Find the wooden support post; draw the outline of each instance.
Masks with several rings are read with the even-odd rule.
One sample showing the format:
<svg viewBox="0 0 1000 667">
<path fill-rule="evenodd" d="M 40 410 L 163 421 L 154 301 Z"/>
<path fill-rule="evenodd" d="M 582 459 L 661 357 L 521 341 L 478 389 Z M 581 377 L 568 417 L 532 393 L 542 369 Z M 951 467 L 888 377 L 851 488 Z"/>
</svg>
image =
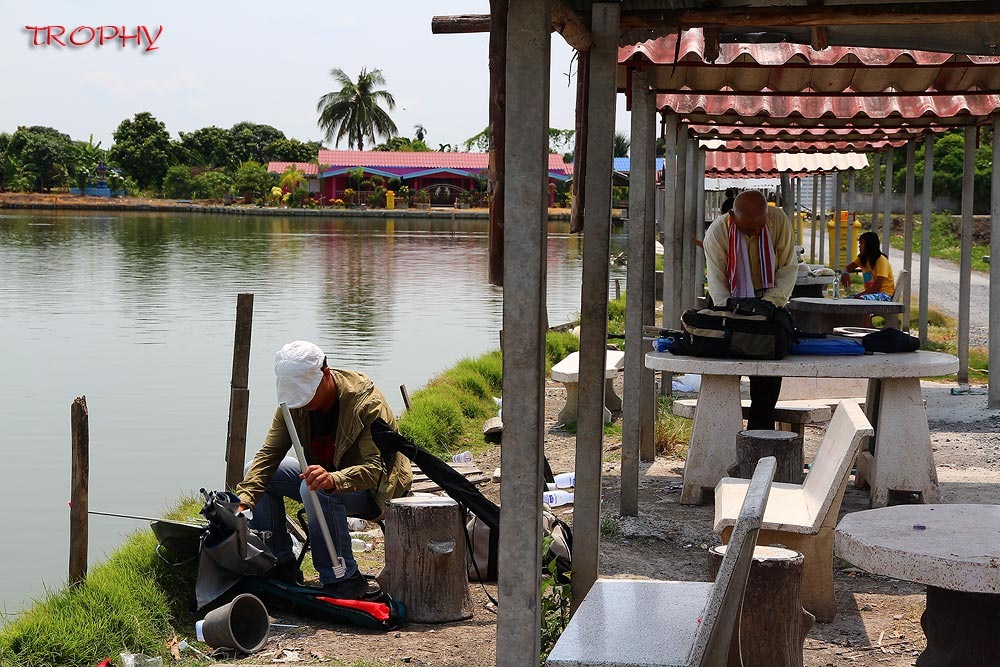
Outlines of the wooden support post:
<svg viewBox="0 0 1000 667">
<path fill-rule="evenodd" d="M 729 476 L 750 479 L 757 464 L 761 458 L 771 456 L 777 458 L 777 466 L 774 481 L 801 485 L 804 477 L 803 468 L 803 437 L 797 433 L 789 431 L 767 430 L 742 430 L 737 435 L 737 463 L 729 469 Z"/>
<path fill-rule="evenodd" d="M 577 422 L 574 556 L 572 586 L 572 604 L 574 611 L 597 578 L 600 529 L 601 480 L 605 393 L 605 360 L 606 354 L 608 265 L 610 233 L 611 173 L 613 161 L 619 6 L 608 2 L 593 5 L 591 29 L 594 37 L 590 60 L 590 88 L 587 114 L 589 118 L 587 184 L 588 198 L 585 216 L 584 250 L 582 279 L 579 381 L 579 412 Z"/>
<path fill-rule="evenodd" d="M 919 299 L 919 338 L 923 346 L 928 340 L 929 279 L 930 257 L 930 238 L 933 196 L 933 160 L 934 136 L 930 134 L 925 139 L 924 170 L 922 201 L 921 256 Z M 995 293 L 991 290 L 991 295 Z M 996 294 L 1000 295 L 1000 290 Z"/>
<path fill-rule="evenodd" d="M 405 497 L 392 500 L 387 507 L 385 526 L 385 566 L 378 578 L 381 588 L 394 598 L 406 604 L 407 621 L 421 623 L 437 623 L 461 620 L 472 616 L 472 601 L 468 584 L 466 539 L 458 503 L 450 498 Z"/>
<path fill-rule="evenodd" d="M 695 260 L 697 248 L 693 241 L 696 228 L 697 196 L 697 165 L 698 141 L 685 133 L 688 146 L 686 157 L 686 178 L 684 212 L 684 264 L 682 308 L 687 309 L 695 306 Z"/>
<path fill-rule="evenodd" d="M 239 293 L 237 303 L 230 409 L 227 438 L 226 463 L 226 488 L 231 491 L 242 481 L 245 462 L 249 399 L 248 383 L 252 325 L 253 293 Z"/>
<path fill-rule="evenodd" d="M 964 151 L 961 214 L 962 224 L 961 231 L 958 321 L 957 355 L 959 359 L 959 369 L 957 375 L 957 381 L 962 384 L 968 383 L 969 360 L 969 338 L 971 275 L 971 257 L 974 191 L 976 128 L 968 125 L 964 132 Z"/>
<path fill-rule="evenodd" d="M 706 151 L 698 148 L 698 140 L 693 140 L 695 159 L 695 172 L 696 180 L 695 187 L 697 204 L 696 208 L 694 236 L 698 243 L 692 242 L 692 251 L 694 255 L 693 296 L 691 307 L 697 307 L 698 298 L 704 296 L 705 290 L 705 254 L 698 244 L 703 243 L 705 230 L 705 183 Z"/>
<path fill-rule="evenodd" d="M 992 123 L 993 134 L 992 155 L 993 169 L 991 183 L 991 262 L 993 257 L 1000 257 L 1000 168 L 995 167 L 1000 163 L 1000 116 L 994 116 Z M 995 272 L 990 271 L 990 281 L 989 330 L 1000 332 L 1000 271 Z M 1000 378 L 994 382 L 991 375 L 988 387 L 988 408 L 993 409 L 1000 408 Z M 989 352 L 993 359 L 1000 359 L 1000 334 L 989 337 Z M 923 263 L 920 274 L 923 276 Z M 921 298 L 924 293 L 922 284 Z"/>
<path fill-rule="evenodd" d="M 871 155 L 873 175 L 872 184 L 872 208 L 871 231 L 878 233 L 879 229 L 878 221 L 879 215 L 880 190 L 881 172 L 881 154 L 876 152 Z"/>
<path fill-rule="evenodd" d="M 815 620 L 814 616 L 802 608 L 802 572 L 804 557 L 798 552 L 778 547 L 758 546 L 754 550 L 754 558 L 751 565 L 743 600 L 742 610 L 733 633 L 728 663 L 729 667 L 752 666 L 783 667 L 802 667 L 804 640 Z M 726 550 L 724 545 L 709 548 L 709 575 L 714 578 L 717 574 Z"/>
<path fill-rule="evenodd" d="M 490 194 L 488 243 L 489 261 L 489 283 L 498 286 L 503 286 L 504 242 L 505 134 L 505 108 L 507 8 L 509 0 L 490 0 L 491 13 L 490 18 L 488 57 L 490 86 L 488 107 L 490 136 L 488 185 Z"/>
<path fill-rule="evenodd" d="M 89 474 L 89 414 L 85 396 L 75 398 L 71 406 L 71 424 L 72 446 L 70 525 L 69 585 L 77 585 L 85 580 L 87 573 L 88 549 Z"/>
<path fill-rule="evenodd" d="M 887 149 L 886 153 L 885 168 L 885 182 L 883 190 L 884 211 L 883 212 L 881 242 L 882 247 L 888 249 L 890 243 L 891 231 L 892 198 L 893 186 L 894 148 L 890 145 Z"/>
<path fill-rule="evenodd" d="M 912 255 L 914 215 L 915 179 L 915 140 L 910 139 L 907 143 L 906 148 L 905 197 L 904 252 L 903 268 L 910 277 L 910 284 L 912 284 Z M 908 285 L 903 294 L 904 311 L 901 317 L 901 330 L 909 332 L 910 326 L 910 289 Z"/>
<path fill-rule="evenodd" d="M 401 384 L 399 388 L 400 390 L 405 409 L 407 410 L 411 409 L 410 398 L 405 384 Z"/>
<path fill-rule="evenodd" d="M 504 230 L 505 282 L 503 305 L 504 349 L 517 351 L 503 356 L 503 381 L 505 441 L 502 465 L 498 585 L 499 603 L 497 626 L 497 667 L 521 667 L 538 661 L 540 642 L 540 593 L 538 578 L 541 566 L 541 498 L 543 454 L 545 372 L 547 191 L 550 70 L 550 4 L 545 0 L 509 0 L 507 43 L 518 47 L 507 51 L 506 126 L 505 160 L 507 169 L 503 216 L 513 224 Z"/>
</svg>

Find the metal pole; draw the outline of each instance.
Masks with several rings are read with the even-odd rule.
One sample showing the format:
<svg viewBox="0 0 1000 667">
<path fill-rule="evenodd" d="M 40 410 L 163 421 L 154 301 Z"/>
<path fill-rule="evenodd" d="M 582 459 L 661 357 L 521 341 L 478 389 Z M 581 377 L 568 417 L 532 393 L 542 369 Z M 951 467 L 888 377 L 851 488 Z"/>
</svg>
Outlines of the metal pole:
<svg viewBox="0 0 1000 667">
<path fill-rule="evenodd" d="M 309 500 L 312 505 L 314 514 L 319 520 L 320 531 L 331 558 L 334 574 L 337 579 L 343 578 L 347 572 L 343 557 L 339 556 L 331 536 L 328 524 L 324 517 L 324 513 L 316 491 L 311 489 L 308 494 Z M 300 466 L 300 470 L 304 473 L 308 465 L 300 439 L 289 409 L 285 402 L 281 402 L 279 405 L 297 458 Z"/>
<path fill-rule="evenodd" d="M 795 245 L 801 245 L 803 232 L 802 225 L 803 221 L 802 210 L 802 177 L 800 176 L 795 178 L 796 202 L 795 209 L 796 217 L 794 218 L 796 237 Z"/>
<path fill-rule="evenodd" d="M 810 257 L 810 263 L 815 264 L 820 263 L 817 254 L 817 248 L 818 206 L 819 174 L 813 174 L 812 183 L 812 199 L 811 222 Z"/>
<path fill-rule="evenodd" d="M 845 254 L 846 263 L 850 263 L 856 255 L 857 249 L 857 243 L 850 244 L 850 239 L 854 238 L 856 235 L 852 233 L 855 229 L 856 211 L 856 169 L 850 168 L 848 174 L 848 193 L 847 200 L 848 220 L 849 230 L 847 236 L 849 242 Z"/>
<path fill-rule="evenodd" d="M 690 308 L 694 306 L 695 253 L 696 247 L 692 240 L 695 232 L 696 200 L 696 191 L 697 185 L 696 168 L 697 140 L 688 137 L 686 141 L 687 145 L 685 180 L 684 225 L 683 247 L 684 251 L 684 264 L 682 280 L 683 290 L 681 305 L 683 309 Z"/>
<path fill-rule="evenodd" d="M 933 159 L 934 139 L 933 135 L 928 135 L 925 139 L 925 147 L 922 204 L 921 241 L 921 262 L 919 284 L 919 338 L 922 345 L 926 344 L 928 336 L 929 282 L 930 256 L 929 252 L 932 221 L 933 184 Z"/>
<path fill-rule="evenodd" d="M 702 248 L 697 245 L 704 240 L 705 224 L 705 173 L 706 151 L 698 148 L 695 140 L 696 186 L 698 207 L 696 212 L 694 233 L 697 243 L 692 242 L 692 251 L 695 256 L 692 307 L 696 306 L 698 297 L 703 296 L 705 291 L 704 277 L 705 273 L 705 255 Z"/>
<path fill-rule="evenodd" d="M 819 224 L 820 228 L 819 247 L 819 264 L 829 264 L 825 246 L 825 242 L 827 234 L 826 208 L 827 198 L 827 188 L 828 174 L 822 171 L 820 197 L 820 220 Z"/>
<path fill-rule="evenodd" d="M 842 224 L 841 218 L 842 202 L 842 173 L 838 170 L 835 174 L 834 218 L 835 222 L 834 234 L 834 255 L 832 264 L 835 269 L 839 270 L 847 264 L 841 258 L 842 246 L 841 242 Z"/>
<path fill-rule="evenodd" d="M 687 139 L 686 125 L 679 123 L 677 137 L 677 175 L 674 202 L 675 227 L 674 225 L 675 262 L 674 269 L 680 274 L 674 285 L 674 298 L 673 307 L 676 312 L 676 319 L 678 323 L 685 304 L 686 268 L 684 264 L 686 260 L 685 230 L 686 224 L 685 210 L 688 176 L 688 155 L 689 143 Z M 665 266 L 665 272 L 669 267 Z"/>
<path fill-rule="evenodd" d="M 662 327 L 676 329 L 680 327 L 680 310 L 677 298 L 680 287 L 680 277 L 675 269 L 680 257 L 680 250 L 676 243 L 680 221 L 676 214 L 675 197 L 677 186 L 677 171 L 678 123 L 676 114 L 667 110 L 663 115 L 664 150 L 663 189 L 663 222 L 661 227 L 663 231 L 664 263 L 662 294 Z M 672 388 L 672 373 L 665 372 L 660 374 L 660 395 L 670 395 Z"/>
</svg>

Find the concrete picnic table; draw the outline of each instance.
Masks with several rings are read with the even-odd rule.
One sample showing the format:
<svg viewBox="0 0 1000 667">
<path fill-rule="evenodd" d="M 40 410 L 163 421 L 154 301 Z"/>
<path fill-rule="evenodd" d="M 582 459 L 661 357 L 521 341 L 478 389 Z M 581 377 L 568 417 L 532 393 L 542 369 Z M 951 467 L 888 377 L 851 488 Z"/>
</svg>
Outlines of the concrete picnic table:
<svg viewBox="0 0 1000 667">
<path fill-rule="evenodd" d="M 810 272 L 814 270 L 825 268 L 823 265 L 810 266 L 811 271 L 798 273 L 792 293 L 792 297 L 823 297 L 823 288 L 839 279 L 839 277 L 836 273 L 829 275 L 816 275 Z"/>
<path fill-rule="evenodd" d="M 797 327 L 804 331 L 820 333 L 832 333 L 835 327 L 847 326 L 854 327 L 869 327 L 869 317 L 873 315 L 890 315 L 903 313 L 904 304 L 900 302 L 883 302 L 847 297 L 832 299 L 817 297 L 797 297 L 790 300 L 787 307 L 792 313 Z"/>
<path fill-rule="evenodd" d="M 925 408 L 921 394 L 919 378 L 952 374 L 958 370 L 958 357 L 940 352 L 918 351 L 902 353 L 844 356 L 790 355 L 781 360 L 723 359 L 676 355 L 665 352 L 647 352 L 645 364 L 647 368 L 679 374 L 696 373 L 703 376 L 684 473 L 681 504 L 701 504 L 704 491 L 713 489 L 737 459 L 736 435 L 743 427 L 739 384 L 741 376 L 868 378 L 865 412 L 876 433 L 871 446 L 858 457 L 856 485 L 868 484 L 871 488 L 871 501 L 873 508 L 887 505 L 889 490 L 919 492 L 924 502 L 937 502 L 939 498 L 938 484 Z"/>
<path fill-rule="evenodd" d="M 840 522 L 835 531 L 835 554 L 860 568 L 876 574 L 927 585 L 927 602 L 921 621 L 928 645 L 916 662 L 919 667 L 982 667 L 997 665 L 1000 658 L 1000 505 L 937 504 L 933 505 L 902 505 L 847 514 Z"/>
</svg>

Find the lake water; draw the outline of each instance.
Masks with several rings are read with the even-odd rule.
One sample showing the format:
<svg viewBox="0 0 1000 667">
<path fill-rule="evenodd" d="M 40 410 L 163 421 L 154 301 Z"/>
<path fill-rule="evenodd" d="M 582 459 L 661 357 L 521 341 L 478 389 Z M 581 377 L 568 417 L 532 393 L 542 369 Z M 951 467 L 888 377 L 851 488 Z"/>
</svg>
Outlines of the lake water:
<svg viewBox="0 0 1000 667">
<path fill-rule="evenodd" d="M 497 348 L 502 319 L 502 290 L 487 283 L 487 222 L 480 220 L 357 219 L 61 212 L 0 215 L 0 395 L 3 461 L 0 474 L 0 612 L 11 616 L 49 587 L 62 586 L 67 573 L 70 472 L 70 407 L 75 396 L 87 395 L 90 427 L 90 509 L 155 517 L 173 506 L 178 496 L 223 486 L 236 299 L 239 292 L 254 292 L 247 457 L 257 451 L 274 409 L 273 353 L 288 340 L 303 339 L 319 342 L 335 366 L 362 370 L 372 377 L 398 412 L 401 408 L 400 383 L 412 392 L 460 359 Z M 579 312 L 583 237 L 568 234 L 568 222 L 549 225 L 548 308 L 550 323 L 566 322 Z M 90 518 L 90 561 L 101 559 L 131 531 L 148 527 L 145 522 L 96 516 Z M 612 235 L 612 252 L 625 250 L 625 236 Z M 612 267 L 612 277 L 624 278 L 624 268 Z"/>
</svg>

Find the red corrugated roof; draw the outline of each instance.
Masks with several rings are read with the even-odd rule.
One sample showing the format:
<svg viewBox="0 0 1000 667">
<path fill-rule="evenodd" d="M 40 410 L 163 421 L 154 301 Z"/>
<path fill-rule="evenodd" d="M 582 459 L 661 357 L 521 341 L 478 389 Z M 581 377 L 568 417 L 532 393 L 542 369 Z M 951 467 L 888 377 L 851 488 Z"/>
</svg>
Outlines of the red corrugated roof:
<svg viewBox="0 0 1000 667">
<path fill-rule="evenodd" d="M 715 123 L 724 124 L 738 124 L 745 118 L 748 125 L 848 127 L 885 127 L 943 125 L 957 125 L 986 121 L 990 115 L 1000 110 L 1000 95 L 868 97 L 811 97 L 791 96 L 769 97 L 721 93 L 712 95 L 669 94 L 657 96 L 657 109 L 672 111 L 695 124 Z"/>
<path fill-rule="evenodd" d="M 799 173 L 809 173 L 862 168 L 869 165 L 866 156 L 857 153 L 833 154 L 743 153 L 711 150 L 706 152 L 706 177 L 776 177 L 782 172 Z"/>
<path fill-rule="evenodd" d="M 347 150 L 319 150 L 318 163 L 332 167 L 343 167 L 364 166 L 390 168 L 417 168 L 421 169 L 446 168 L 474 171 L 486 170 L 489 166 L 489 153 L 423 151 L 421 152 L 354 151 Z M 550 154 L 549 159 L 549 170 L 570 173 L 572 168 L 563 161 L 562 155 Z"/>
<path fill-rule="evenodd" d="M 628 69 L 641 68 L 648 73 L 650 87 L 660 91 L 686 91 L 700 92 L 730 90 L 736 92 L 771 91 L 789 93 L 812 91 L 829 94 L 845 92 L 876 93 L 887 91 L 900 93 L 947 92 L 1000 92 L 1000 58 L 914 50 L 844 47 L 831 47 L 819 52 L 805 45 L 786 43 L 724 43 L 719 45 L 719 57 L 711 64 L 704 61 L 705 43 L 703 29 L 684 30 L 677 52 L 677 36 L 673 35 L 619 48 L 618 89 L 628 92 Z"/>
<path fill-rule="evenodd" d="M 314 163 L 292 162 L 269 162 L 267 166 L 268 173 L 273 174 L 282 174 L 289 166 L 293 166 L 304 175 L 309 176 L 313 176 L 318 175 L 318 165 Z"/>
<path fill-rule="evenodd" d="M 813 142 L 783 141 L 768 139 L 757 139 L 755 140 L 709 140 L 704 142 L 705 146 L 714 150 L 722 150 L 746 153 L 750 152 L 793 153 L 839 153 L 853 151 L 859 152 L 880 151 L 891 147 L 904 147 L 907 140 L 868 140 Z"/>
</svg>

